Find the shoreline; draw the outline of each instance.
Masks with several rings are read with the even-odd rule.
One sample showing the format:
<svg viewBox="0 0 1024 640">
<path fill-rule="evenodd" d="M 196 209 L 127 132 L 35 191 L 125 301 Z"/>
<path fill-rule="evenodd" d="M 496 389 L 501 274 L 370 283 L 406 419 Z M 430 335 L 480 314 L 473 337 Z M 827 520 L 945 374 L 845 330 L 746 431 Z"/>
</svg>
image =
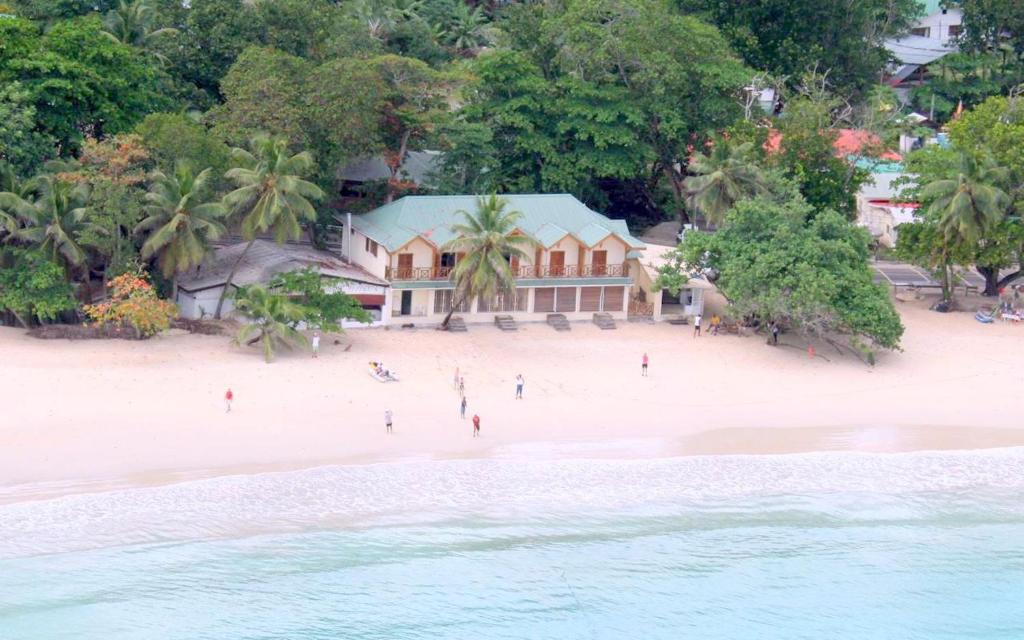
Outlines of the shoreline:
<svg viewBox="0 0 1024 640">
<path fill-rule="evenodd" d="M 687 458 L 728 457 L 771 457 L 850 453 L 874 455 L 894 455 L 937 452 L 964 453 L 1024 449 L 1024 429 L 898 427 L 839 427 L 760 430 L 744 428 L 711 430 L 685 437 L 675 442 L 653 439 L 524 442 L 469 454 L 428 452 L 412 453 L 400 457 L 368 456 L 297 463 L 271 463 L 200 469 L 154 470 L 132 475 L 84 480 L 44 481 L 0 486 L 0 506 L 53 499 L 67 496 L 159 487 L 228 477 L 299 472 L 326 468 L 379 466 L 469 460 L 475 461 L 518 462 L 674 460 Z"/>
<path fill-rule="evenodd" d="M 6 400 L 0 424 L 0 504 L 34 486 L 56 495 L 109 482 L 125 486 L 238 472 L 391 461 L 521 456 L 541 460 L 558 450 L 589 456 L 663 457 L 676 455 L 775 454 L 835 450 L 888 452 L 1024 446 L 1024 431 L 1012 402 L 1024 380 L 1024 328 L 1011 324 L 980 325 L 968 314 L 934 314 L 922 303 L 898 303 L 906 328 L 904 351 L 881 354 L 874 369 L 852 357 L 811 358 L 790 336 L 788 349 L 767 348 L 760 337 L 714 336 L 692 338 L 688 327 L 623 323 L 607 333 L 588 323 L 573 324 L 569 334 L 558 334 L 543 324 L 525 324 L 513 335 L 480 324 L 461 335 L 428 330 L 362 329 L 324 340 L 318 360 L 302 352 L 283 352 L 276 363 L 264 365 L 258 350 L 229 346 L 227 337 L 172 334 L 148 341 L 39 341 L 16 329 L 0 328 L 0 385 Z M 452 379 L 456 365 L 465 378 L 469 412 L 482 416 L 482 438 L 471 438 L 470 420 L 461 420 Z M 400 373 L 401 383 L 379 383 L 367 374 L 366 363 L 379 358 Z M 525 400 L 514 400 L 514 378 L 518 372 L 526 377 Z M 395 434 L 386 435 L 382 416 L 387 408 L 395 414 Z M 236 393 L 234 410 L 226 415 L 222 398 L 228 386 Z M 640 377 L 641 354 L 651 356 L 650 377 Z"/>
</svg>

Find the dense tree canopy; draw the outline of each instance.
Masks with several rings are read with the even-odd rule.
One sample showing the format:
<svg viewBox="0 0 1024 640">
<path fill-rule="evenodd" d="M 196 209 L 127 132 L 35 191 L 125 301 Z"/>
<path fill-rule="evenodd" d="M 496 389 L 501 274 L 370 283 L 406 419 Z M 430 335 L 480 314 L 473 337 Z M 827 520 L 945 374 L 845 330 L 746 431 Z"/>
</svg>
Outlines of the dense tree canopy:
<svg viewBox="0 0 1024 640">
<path fill-rule="evenodd" d="M 736 50 L 748 64 L 776 76 L 798 81 L 801 76 L 812 69 L 829 74 L 838 89 L 844 92 L 863 92 L 876 82 L 889 59 L 884 43 L 885 39 L 905 32 L 923 7 L 917 0 L 859 0 L 852 2 L 803 0 L 676 0 L 684 10 L 699 12 L 720 28 Z"/>
<path fill-rule="evenodd" d="M 729 302 L 732 312 L 740 318 L 777 322 L 807 336 L 844 340 L 855 349 L 868 350 L 874 347 L 897 348 L 904 329 L 887 290 L 875 282 L 869 265 L 868 234 L 833 211 L 816 211 L 798 198 L 782 204 L 759 199 L 742 201 L 729 213 L 721 229 L 713 234 L 698 232 L 688 233 L 671 262 L 660 270 L 658 285 L 673 291 L 681 289 L 692 268 L 717 274 L 716 285 Z"/>
</svg>

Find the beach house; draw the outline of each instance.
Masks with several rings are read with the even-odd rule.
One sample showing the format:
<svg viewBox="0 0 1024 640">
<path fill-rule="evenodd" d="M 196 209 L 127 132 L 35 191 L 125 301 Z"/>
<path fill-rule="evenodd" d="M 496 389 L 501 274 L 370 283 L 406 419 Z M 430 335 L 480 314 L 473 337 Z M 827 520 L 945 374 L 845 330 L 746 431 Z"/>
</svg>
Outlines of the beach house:
<svg viewBox="0 0 1024 640">
<path fill-rule="evenodd" d="M 545 321 L 549 314 L 561 314 L 567 320 L 591 320 L 596 312 L 617 319 L 626 319 L 643 243 L 631 235 L 624 220 L 613 220 L 591 209 L 571 195 L 563 194 L 501 195 L 507 202 L 506 210 L 521 213 L 513 233 L 526 235 L 537 243 L 532 255 L 523 260 L 513 257 L 508 260 L 516 282 L 514 290 L 500 293 L 492 300 L 477 299 L 465 302 L 454 311 L 466 322 L 494 322 L 496 315 L 510 316 L 519 321 Z M 462 219 L 461 211 L 476 213 L 477 196 L 461 195 L 457 196 L 407 196 L 367 213 L 338 218 L 345 227 L 343 246 L 347 260 L 388 283 L 390 323 L 440 324 L 456 301 L 451 273 L 461 257 L 444 249 L 453 236 L 451 226 Z"/>
</svg>

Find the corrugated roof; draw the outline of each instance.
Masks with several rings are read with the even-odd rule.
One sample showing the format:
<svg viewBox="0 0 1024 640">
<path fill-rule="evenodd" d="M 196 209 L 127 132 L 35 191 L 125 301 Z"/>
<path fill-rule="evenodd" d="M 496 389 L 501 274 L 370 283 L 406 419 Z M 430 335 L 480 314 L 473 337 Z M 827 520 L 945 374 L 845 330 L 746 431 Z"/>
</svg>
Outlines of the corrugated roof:
<svg viewBox="0 0 1024 640">
<path fill-rule="evenodd" d="M 233 285 L 244 286 L 256 283 L 267 284 L 276 274 L 313 267 L 322 275 L 382 286 L 389 286 L 386 282 L 354 265 L 346 264 L 333 254 L 305 246 L 288 244 L 280 245 L 268 240 L 256 240 L 243 259 L 232 281 Z M 241 242 L 216 249 L 195 271 L 179 277 L 178 284 L 185 291 L 196 291 L 223 285 L 247 243 Z"/>
<path fill-rule="evenodd" d="M 418 185 L 428 184 L 439 167 L 441 157 L 441 153 L 437 151 L 409 151 L 399 170 L 398 178 L 409 180 Z M 341 180 L 353 182 L 365 182 L 390 179 L 390 169 L 382 156 L 373 156 L 356 160 L 338 169 L 337 176 Z"/>
<path fill-rule="evenodd" d="M 516 226 L 520 231 L 548 247 L 569 234 L 591 247 L 609 235 L 615 235 L 632 248 L 642 248 L 644 243 L 631 235 L 625 221 L 610 219 L 590 209 L 570 194 L 512 194 L 499 196 L 507 201 L 506 211 L 518 211 L 521 215 Z M 476 212 L 478 196 L 468 195 L 450 196 L 408 196 L 364 214 L 353 216 L 353 227 L 376 241 L 391 253 L 416 236 L 421 236 L 437 246 L 441 246 L 451 239 L 450 225 L 460 221 L 459 211 Z"/>
</svg>

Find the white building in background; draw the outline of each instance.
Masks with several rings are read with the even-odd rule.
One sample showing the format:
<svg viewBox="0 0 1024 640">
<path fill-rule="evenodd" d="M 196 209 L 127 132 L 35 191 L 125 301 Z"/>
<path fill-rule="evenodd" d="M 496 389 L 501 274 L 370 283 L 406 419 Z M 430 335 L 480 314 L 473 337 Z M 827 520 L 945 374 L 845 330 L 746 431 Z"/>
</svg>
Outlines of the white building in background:
<svg viewBox="0 0 1024 640">
<path fill-rule="evenodd" d="M 962 28 L 962 10 L 953 7 L 943 8 L 941 0 L 924 0 L 924 15 L 914 25 L 905 37 L 886 41 L 886 47 L 893 55 L 897 62 L 888 82 L 899 90 L 909 90 L 902 84 L 919 82 L 923 77 L 925 67 L 948 54 L 957 51 L 956 38 L 960 35 Z"/>
<path fill-rule="evenodd" d="M 895 246 L 898 235 L 897 227 L 901 224 L 912 222 L 919 205 L 915 203 L 901 202 L 899 198 L 900 187 L 894 183 L 905 175 L 898 164 L 880 165 L 880 170 L 873 171 L 871 175 L 872 181 L 864 184 L 856 196 L 858 225 L 867 229 L 879 245 L 891 248 Z"/>
</svg>

